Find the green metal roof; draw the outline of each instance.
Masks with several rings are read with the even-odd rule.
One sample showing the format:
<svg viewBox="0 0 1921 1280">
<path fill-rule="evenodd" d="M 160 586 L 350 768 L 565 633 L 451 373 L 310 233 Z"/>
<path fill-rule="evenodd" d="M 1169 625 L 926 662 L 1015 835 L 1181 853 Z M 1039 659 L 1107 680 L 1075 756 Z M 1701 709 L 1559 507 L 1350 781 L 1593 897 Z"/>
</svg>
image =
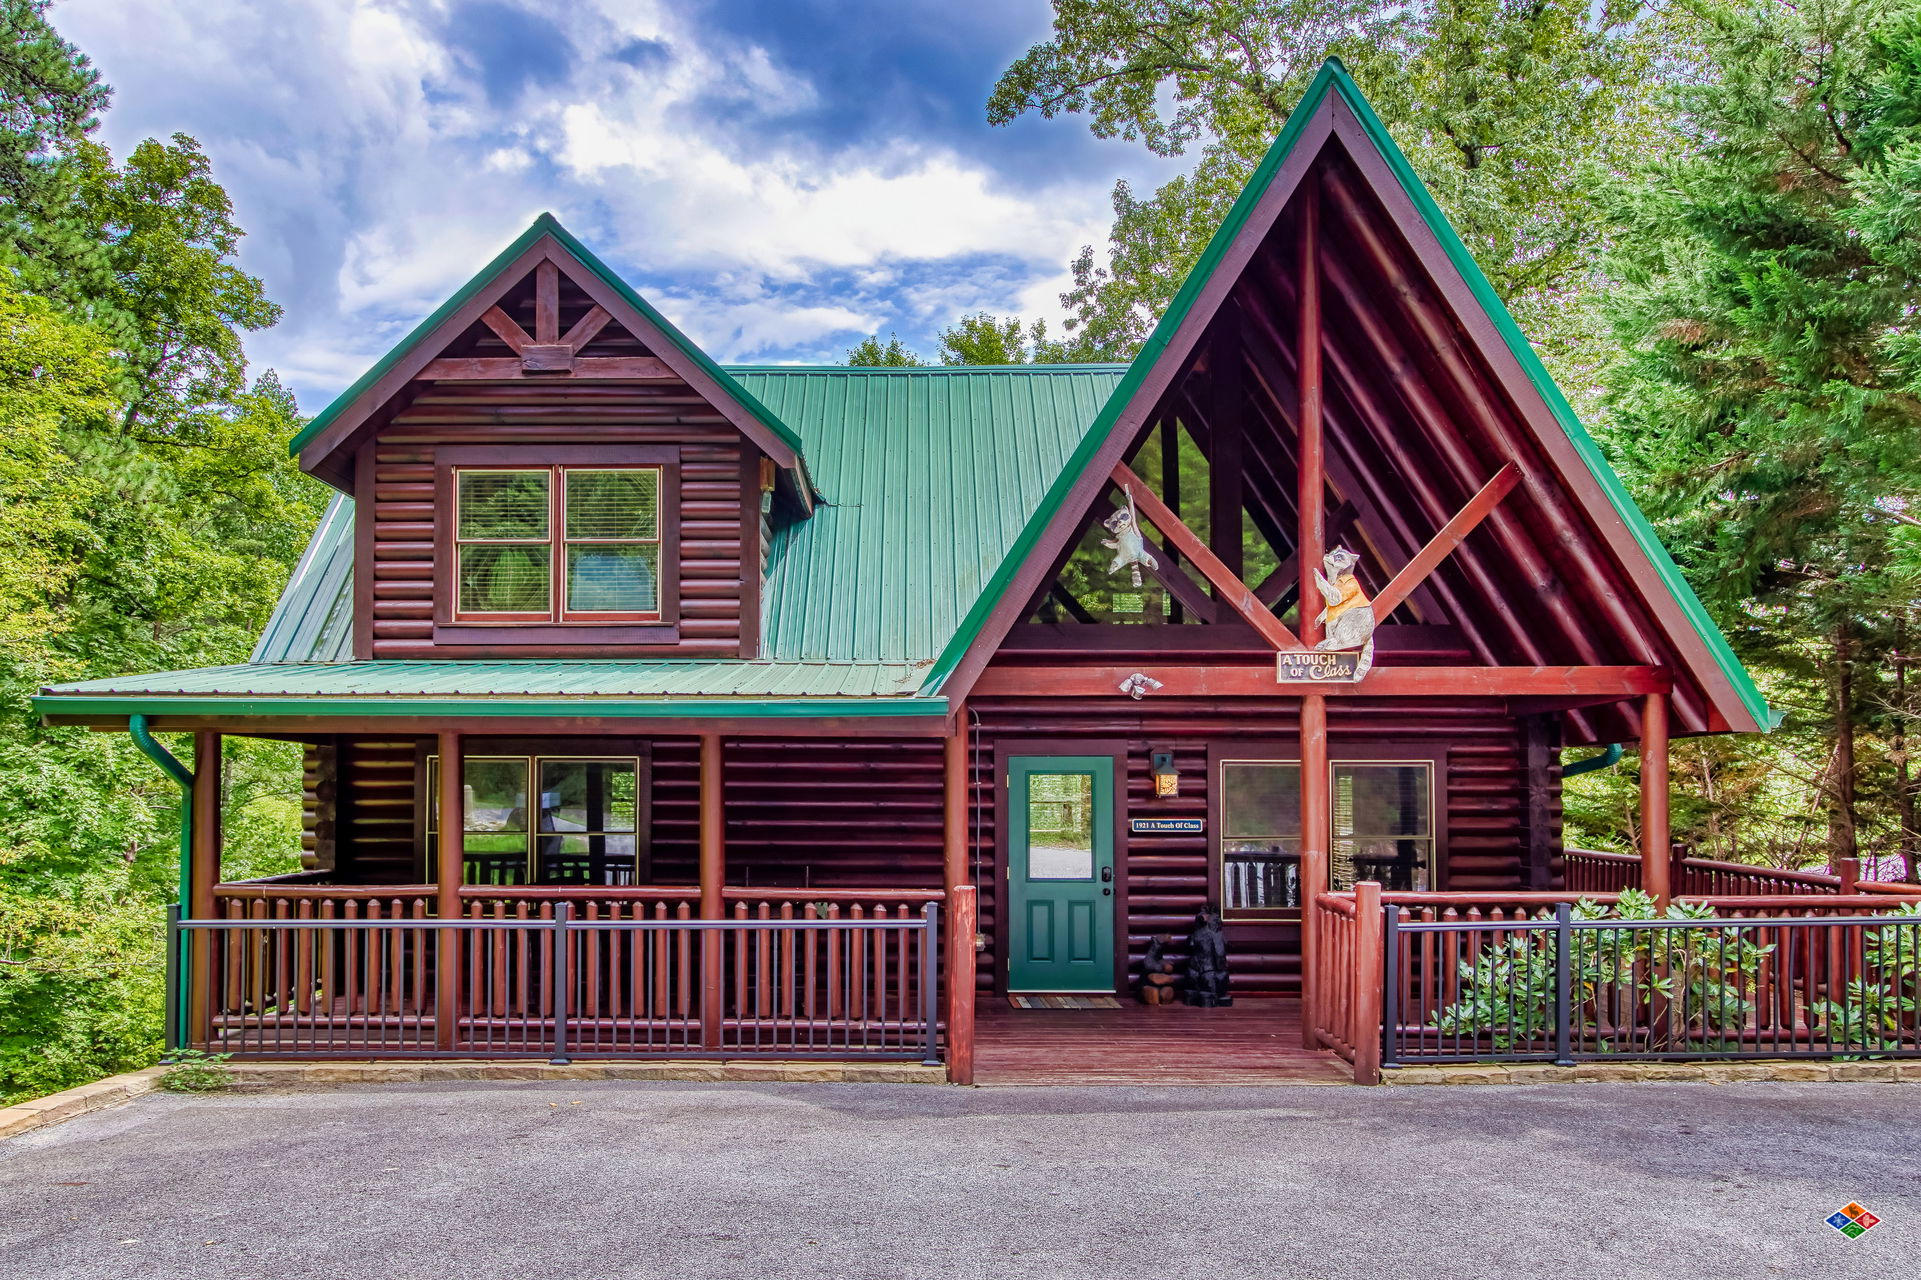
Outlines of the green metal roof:
<svg viewBox="0 0 1921 1280">
<path fill-rule="evenodd" d="M 348 497 L 335 493 L 249 658 L 252 663 L 313 662 L 344 662 L 352 659 L 353 503 Z"/>
<path fill-rule="evenodd" d="M 252 715 L 271 704 L 309 699 L 372 715 L 370 700 L 551 697 L 674 700 L 665 714 L 695 714 L 686 699 L 728 700 L 720 714 L 785 714 L 748 707 L 752 700 L 840 699 L 818 714 L 862 714 L 845 708 L 855 700 L 938 715 L 945 699 L 911 698 L 1095 418 L 1125 371 L 1123 365 L 1035 365 L 998 367 L 877 368 L 768 366 L 730 368 L 729 376 L 788 423 L 804 442 L 821 499 L 811 516 L 779 527 L 769 546 L 760 661 L 351 662 L 353 503 L 341 495 L 330 504 L 248 664 L 56 686 L 35 701 L 48 714 L 184 713 L 182 699 Z M 421 708 L 398 704 L 392 714 L 420 713 Z M 650 714 L 603 707 L 603 714 Z"/>
<path fill-rule="evenodd" d="M 423 662 L 403 661 L 238 665 L 104 679 L 53 687 L 34 700 L 39 713 L 66 715 L 174 714 L 309 715 L 548 715 L 673 716 L 702 714 L 741 716 L 943 715 L 946 700 L 915 696 L 925 676 L 925 664 L 786 663 L 727 660 L 524 660 Z"/>
<path fill-rule="evenodd" d="M 1191 272 L 1042 502 L 1038 505 L 937 661 L 929 689 L 938 689 L 976 640 L 998 601 L 1043 536 L 1051 516 L 1110 435 L 1141 384 L 1163 356 L 1315 114 L 1331 95 L 1337 95 L 1351 110 L 1517 362 L 1706 647 L 1741 704 L 1761 729 L 1776 723 L 1760 691 L 1626 489 L 1553 380 L 1480 268 L 1340 61 L 1331 57 L 1322 67 Z"/>
<path fill-rule="evenodd" d="M 741 383 L 799 431 L 822 499 L 812 517 L 778 528 L 771 542 L 763 630 L 766 657 L 783 660 L 926 661 L 941 652 L 1010 549 L 1119 381 L 1123 366 L 926 367 L 922 369 L 768 368 L 731 370 Z"/>
</svg>

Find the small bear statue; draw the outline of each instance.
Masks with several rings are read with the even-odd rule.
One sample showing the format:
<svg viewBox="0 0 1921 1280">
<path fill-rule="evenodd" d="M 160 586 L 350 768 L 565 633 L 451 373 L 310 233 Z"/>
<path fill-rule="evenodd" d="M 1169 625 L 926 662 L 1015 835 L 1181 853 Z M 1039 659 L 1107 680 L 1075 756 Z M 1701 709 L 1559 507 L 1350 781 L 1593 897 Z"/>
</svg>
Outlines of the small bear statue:
<svg viewBox="0 0 1921 1280">
<path fill-rule="evenodd" d="M 1176 993 L 1175 962 L 1164 954 L 1173 941 L 1172 934 L 1162 934 L 1151 937 L 1144 955 L 1139 993 L 1142 1002 L 1149 1005 L 1165 1005 L 1173 1003 Z"/>
</svg>

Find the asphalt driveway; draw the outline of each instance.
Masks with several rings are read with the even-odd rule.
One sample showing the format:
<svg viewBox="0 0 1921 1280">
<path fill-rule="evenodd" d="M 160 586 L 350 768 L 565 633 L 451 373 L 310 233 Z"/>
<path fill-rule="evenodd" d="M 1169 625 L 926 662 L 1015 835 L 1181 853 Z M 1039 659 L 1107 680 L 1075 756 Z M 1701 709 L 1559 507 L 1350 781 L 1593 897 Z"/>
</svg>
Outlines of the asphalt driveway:
<svg viewBox="0 0 1921 1280">
<path fill-rule="evenodd" d="M 1397 1089 L 956 1089 L 920 1086 L 599 1083 L 367 1085 L 315 1093 L 186 1098 L 162 1095 L 0 1143 L 0 1273 L 12 1280 L 227 1278 L 610 1280 L 615 1277 L 991 1277 L 1171 1280 L 1178 1277 L 1748 1278 L 1906 1277 L 1921 1274 L 1921 1085 L 1611 1085 Z M 1850 1241 L 1822 1220 L 1853 1199 L 1880 1215 L 1881 1225 Z"/>
</svg>

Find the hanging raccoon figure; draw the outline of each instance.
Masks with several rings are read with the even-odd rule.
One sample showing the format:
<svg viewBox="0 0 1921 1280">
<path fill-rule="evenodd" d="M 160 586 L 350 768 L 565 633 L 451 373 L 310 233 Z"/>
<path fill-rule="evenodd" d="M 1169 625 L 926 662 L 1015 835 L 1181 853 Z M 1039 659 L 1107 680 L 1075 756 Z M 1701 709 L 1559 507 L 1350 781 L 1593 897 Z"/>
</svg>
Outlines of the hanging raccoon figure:
<svg viewBox="0 0 1921 1280">
<path fill-rule="evenodd" d="M 1131 585 L 1137 589 L 1143 585 L 1141 569 L 1158 570 L 1158 560 L 1146 550 L 1144 536 L 1140 528 L 1130 488 L 1124 487 L 1126 507 L 1117 510 L 1103 522 L 1103 527 L 1115 536 L 1111 539 L 1102 541 L 1103 546 L 1116 552 L 1108 570 L 1111 575 L 1125 567 L 1131 569 Z"/>
<path fill-rule="evenodd" d="M 1361 557 L 1338 545 L 1324 556 L 1323 571 L 1315 574 L 1316 584 L 1326 603 L 1318 618 L 1325 626 L 1325 638 L 1315 646 L 1317 651 L 1359 651 L 1354 680 L 1362 679 L 1370 669 L 1374 650 L 1374 618 L 1369 598 L 1353 572 Z"/>
</svg>

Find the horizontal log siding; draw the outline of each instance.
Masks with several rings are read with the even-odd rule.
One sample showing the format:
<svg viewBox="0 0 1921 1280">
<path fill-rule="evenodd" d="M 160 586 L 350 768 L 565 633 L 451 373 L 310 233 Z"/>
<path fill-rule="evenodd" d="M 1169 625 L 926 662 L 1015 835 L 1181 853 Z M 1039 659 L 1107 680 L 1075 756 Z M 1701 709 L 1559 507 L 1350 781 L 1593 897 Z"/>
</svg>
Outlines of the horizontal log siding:
<svg viewBox="0 0 1921 1280">
<path fill-rule="evenodd" d="M 1294 711 L 1243 711 L 1217 703 L 1150 699 L 1134 706 L 1107 700 L 973 700 L 968 707 L 978 726 L 975 760 L 975 842 L 982 932 L 990 942 L 980 964 L 981 989 L 991 989 L 1005 973 L 999 938 L 1002 886 L 994 875 L 994 749 L 1035 739 L 1127 741 L 1126 792 L 1131 816 L 1208 817 L 1209 743 L 1295 741 L 1299 731 Z M 1330 752 L 1340 759 L 1344 748 L 1405 749 L 1413 753 L 1445 752 L 1437 804 L 1444 807 L 1447 841 L 1441 856 L 1442 884 L 1463 889 L 1514 889 L 1523 886 L 1524 759 L 1518 723 L 1499 708 L 1444 708 L 1414 702 L 1357 699 L 1330 702 Z M 1214 832 L 1211 823 L 1202 835 L 1125 836 L 1129 971 L 1136 976 L 1147 942 L 1157 932 L 1175 935 L 1175 958 L 1195 915 L 1206 902 Z M 1298 993 L 1300 928 L 1294 924 L 1228 924 L 1232 990 L 1247 995 Z M 1174 800 L 1153 800 L 1149 753 L 1152 748 L 1172 748 L 1181 777 L 1181 795 Z"/>
<path fill-rule="evenodd" d="M 939 740 L 728 740 L 724 742 L 727 884 L 734 887 L 893 888 L 940 888 L 942 881 L 942 747 Z M 656 881 L 665 884 L 697 882 L 698 760 L 695 739 L 657 739 L 654 745 L 654 864 Z"/>
<path fill-rule="evenodd" d="M 424 880 L 416 833 L 416 742 L 412 737 L 380 740 L 342 739 L 338 748 L 338 881 L 350 884 L 417 884 Z"/>
<path fill-rule="evenodd" d="M 546 646 L 515 646 L 512 653 L 432 642 L 435 592 L 452 590 L 436 563 L 435 451 L 443 445 L 640 444 L 680 446 L 680 612 L 678 644 L 643 650 L 687 657 L 740 657 L 742 640 L 743 450 L 752 447 L 702 398 L 683 383 L 618 384 L 529 382 L 467 385 L 427 384 L 372 440 L 372 508 L 358 517 L 373 520 L 372 534 L 360 543 L 372 560 L 370 610 L 356 637 L 356 655 L 385 659 L 445 659 L 466 656 L 541 656 Z"/>
</svg>

